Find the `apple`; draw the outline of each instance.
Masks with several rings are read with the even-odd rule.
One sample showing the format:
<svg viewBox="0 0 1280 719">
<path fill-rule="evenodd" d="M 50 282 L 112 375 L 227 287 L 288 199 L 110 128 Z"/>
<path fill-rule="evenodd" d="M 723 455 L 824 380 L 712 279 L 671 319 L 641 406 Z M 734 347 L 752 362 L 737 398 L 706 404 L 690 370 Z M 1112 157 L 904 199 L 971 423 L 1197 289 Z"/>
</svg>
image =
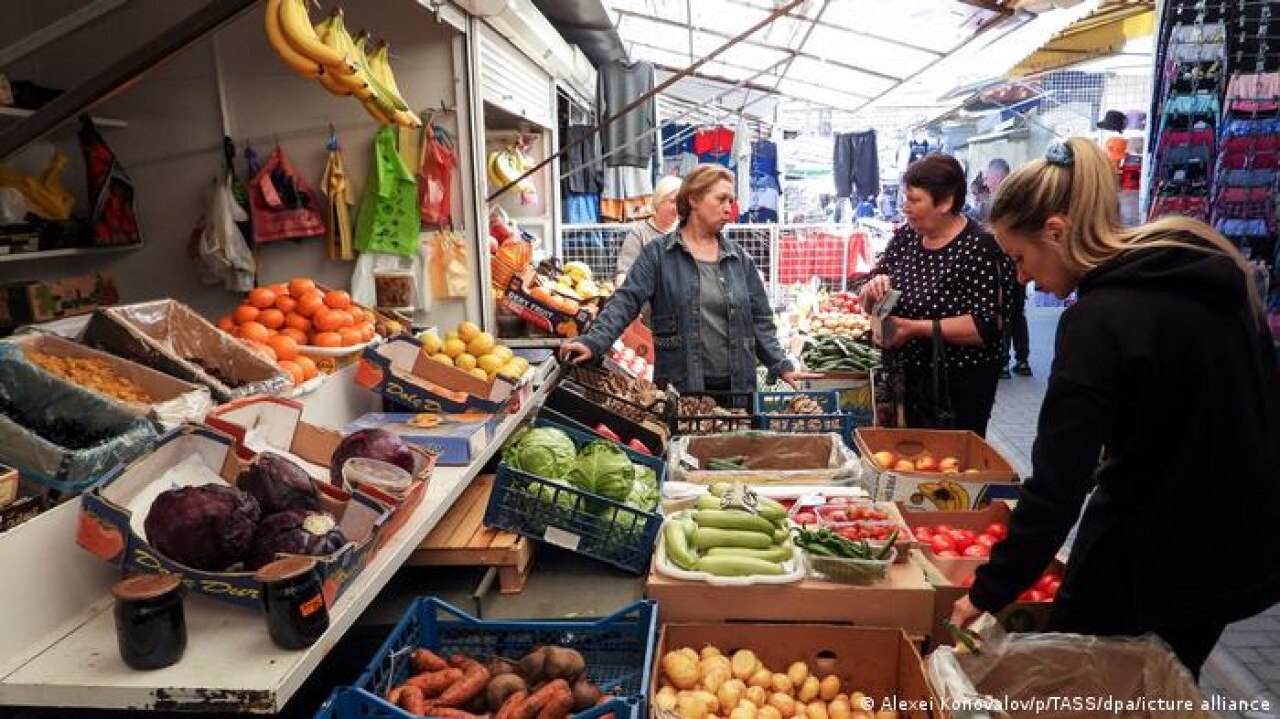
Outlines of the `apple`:
<svg viewBox="0 0 1280 719">
<path fill-rule="evenodd" d="M 956 551 L 962 552 L 974 543 L 974 539 L 973 534 L 964 530 L 953 530 L 947 533 L 953 544 Z"/>
<path fill-rule="evenodd" d="M 916 471 L 916 466 L 912 461 L 903 459 L 904 460 L 898 460 L 893 466 L 894 471 L 905 472 L 911 472 Z"/>
<path fill-rule="evenodd" d="M 939 558 L 943 558 L 954 559 L 960 558 L 960 555 L 956 551 L 949 549 L 945 550 L 935 551 L 935 556 Z"/>
<path fill-rule="evenodd" d="M 973 586 L 974 580 L 974 575 L 971 574 L 962 579 L 959 585 L 965 588 L 969 588 Z"/>
<path fill-rule="evenodd" d="M 1007 526 L 1002 523 L 994 522 L 987 525 L 983 532 L 985 534 L 990 535 L 998 539 L 1004 539 L 1007 535 Z"/>
<path fill-rule="evenodd" d="M 932 551 L 940 556 L 943 551 L 954 551 L 956 547 L 952 537 L 945 534 L 935 534 L 930 540 L 930 547 Z"/>
<path fill-rule="evenodd" d="M 978 534 L 975 540 L 975 544 L 980 544 L 988 548 L 988 550 L 1001 540 L 998 538 L 988 533 Z"/>
<path fill-rule="evenodd" d="M 944 457 L 938 464 L 938 471 L 946 473 L 955 473 L 960 471 L 960 465 L 959 460 L 953 457 Z"/>
<path fill-rule="evenodd" d="M 938 464 L 932 457 L 926 454 L 920 457 L 915 463 L 915 467 L 917 471 L 926 472 L 938 471 Z"/>
<path fill-rule="evenodd" d="M 875 452 L 873 457 L 876 462 L 881 468 L 886 469 L 893 468 L 897 460 L 894 453 L 887 451 Z"/>
</svg>

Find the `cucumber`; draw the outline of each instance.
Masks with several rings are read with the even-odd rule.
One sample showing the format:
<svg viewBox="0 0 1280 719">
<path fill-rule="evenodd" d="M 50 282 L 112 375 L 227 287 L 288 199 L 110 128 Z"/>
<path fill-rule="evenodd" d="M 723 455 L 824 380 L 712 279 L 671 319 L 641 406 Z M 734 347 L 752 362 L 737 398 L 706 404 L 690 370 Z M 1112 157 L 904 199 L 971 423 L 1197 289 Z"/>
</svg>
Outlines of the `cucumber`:
<svg viewBox="0 0 1280 719">
<path fill-rule="evenodd" d="M 713 556 L 700 557 L 697 563 L 697 570 L 720 576 L 780 575 L 784 573 L 783 567 L 778 563 L 752 557 L 730 556 L 723 555 Z"/>
<path fill-rule="evenodd" d="M 789 560 L 793 557 L 793 549 L 788 546 L 775 546 L 768 549 L 755 549 L 736 547 L 712 547 L 706 551 L 706 556 L 743 556 L 778 562 Z"/>
<path fill-rule="evenodd" d="M 694 531 L 692 543 L 695 548 L 700 551 L 705 551 L 713 547 L 736 547 L 762 549 L 768 549 L 775 544 L 772 536 L 752 531 L 725 529 L 710 527 L 700 527 Z"/>
<path fill-rule="evenodd" d="M 710 509 L 697 512 L 694 520 L 702 527 L 710 527 L 726 529 L 754 531 L 772 536 L 776 530 L 772 522 L 765 518 L 740 509 Z"/>
</svg>

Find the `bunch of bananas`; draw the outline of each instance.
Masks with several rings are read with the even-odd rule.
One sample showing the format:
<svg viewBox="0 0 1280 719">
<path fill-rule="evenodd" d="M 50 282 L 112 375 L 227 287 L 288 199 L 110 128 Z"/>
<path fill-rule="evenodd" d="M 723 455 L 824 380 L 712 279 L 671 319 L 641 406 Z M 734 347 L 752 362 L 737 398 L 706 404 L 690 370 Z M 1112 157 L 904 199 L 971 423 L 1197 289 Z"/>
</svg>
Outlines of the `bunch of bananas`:
<svg viewBox="0 0 1280 719">
<path fill-rule="evenodd" d="M 387 43 L 378 43 L 370 55 L 367 49 L 370 41 L 368 35 L 362 32 L 354 39 L 346 29 L 342 10 L 338 9 L 322 22 L 312 26 L 305 0 L 268 0 L 265 13 L 265 25 L 268 41 L 287 66 L 304 77 L 317 79 L 327 90 L 336 95 L 355 97 L 372 117 L 381 124 L 394 124 L 409 127 L 421 127 L 421 120 L 410 109 L 398 87 L 389 63 Z"/>
<path fill-rule="evenodd" d="M 613 286 L 607 282 L 598 282 L 594 280 L 592 271 L 589 266 L 581 262 L 568 262 L 557 272 L 552 264 L 538 268 L 553 285 L 553 289 L 558 293 L 579 301 L 589 301 L 607 297 L 613 293 Z"/>
<path fill-rule="evenodd" d="M 516 180 L 536 163 L 518 146 L 512 145 L 490 153 L 486 164 L 487 176 L 491 192 L 504 187 Z M 531 204 L 536 200 L 537 188 L 530 178 L 525 178 L 518 183 L 515 188 L 520 194 L 521 204 Z"/>
<path fill-rule="evenodd" d="M 923 503 L 923 499 L 928 499 L 935 507 L 937 511 L 961 511 L 970 509 L 970 498 L 968 490 L 958 483 L 948 480 L 941 480 L 937 482 L 923 482 L 918 485 L 917 494 L 921 496 L 921 501 L 916 503 Z M 911 500 L 917 500 L 914 495 Z"/>
</svg>

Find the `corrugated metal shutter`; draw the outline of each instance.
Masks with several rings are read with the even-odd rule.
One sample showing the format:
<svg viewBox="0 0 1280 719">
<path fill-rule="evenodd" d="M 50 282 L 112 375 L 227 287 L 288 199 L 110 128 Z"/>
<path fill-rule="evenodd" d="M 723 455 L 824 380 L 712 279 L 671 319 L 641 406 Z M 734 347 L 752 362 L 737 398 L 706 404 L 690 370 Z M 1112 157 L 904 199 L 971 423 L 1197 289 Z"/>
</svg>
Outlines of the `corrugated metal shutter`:
<svg viewBox="0 0 1280 719">
<path fill-rule="evenodd" d="M 487 25 L 482 25 L 480 35 L 480 81 L 483 100 L 546 128 L 554 127 L 554 112 L 551 76 Z"/>
</svg>

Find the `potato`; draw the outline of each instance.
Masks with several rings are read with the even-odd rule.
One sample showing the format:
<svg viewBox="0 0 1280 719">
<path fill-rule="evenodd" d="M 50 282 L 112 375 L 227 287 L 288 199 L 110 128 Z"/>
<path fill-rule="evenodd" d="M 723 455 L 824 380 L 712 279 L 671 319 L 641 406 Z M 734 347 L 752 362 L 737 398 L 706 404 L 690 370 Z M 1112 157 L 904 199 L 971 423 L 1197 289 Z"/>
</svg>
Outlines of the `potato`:
<svg viewBox="0 0 1280 719">
<path fill-rule="evenodd" d="M 752 703 L 747 701 L 743 701 L 736 706 L 730 713 L 730 719 L 758 719 L 758 711 L 756 706 Z"/>
<path fill-rule="evenodd" d="M 703 690 L 694 690 L 691 695 L 703 701 L 706 706 L 709 713 L 713 715 L 720 715 L 720 706 L 719 701 L 713 693 Z"/>
<path fill-rule="evenodd" d="M 842 692 L 837 694 L 833 701 L 842 701 L 846 704 L 850 704 L 850 696 Z"/>
<path fill-rule="evenodd" d="M 820 680 L 819 689 L 819 695 L 822 700 L 827 702 L 831 702 L 840 694 L 841 684 L 841 680 L 836 675 L 828 675 Z"/>
<path fill-rule="evenodd" d="M 806 679 L 811 675 L 808 666 L 803 662 L 797 661 L 790 665 L 787 671 L 787 675 L 793 686 L 798 687 L 804 684 Z"/>
<path fill-rule="evenodd" d="M 687 694 L 678 698 L 677 707 L 676 712 L 684 719 L 708 719 L 709 715 L 708 709 L 705 703 L 700 697 L 691 694 Z"/>
<path fill-rule="evenodd" d="M 732 712 L 738 705 L 746 692 L 746 686 L 741 680 L 735 679 L 729 679 L 721 684 L 716 692 L 717 699 L 719 700 L 722 711 L 727 711 Z"/>
<path fill-rule="evenodd" d="M 829 719 L 850 719 L 851 713 L 851 708 L 847 701 L 838 698 L 828 703 L 827 710 Z"/>
<path fill-rule="evenodd" d="M 882 710 L 876 712 L 874 715 L 874 719 L 898 719 L 898 712 L 895 710 Z"/>
<path fill-rule="evenodd" d="M 749 686 L 745 693 L 745 699 L 755 704 L 758 708 L 763 706 L 767 703 L 768 693 L 764 687 L 760 686 Z"/>
<path fill-rule="evenodd" d="M 820 691 L 820 680 L 815 676 L 807 676 L 797 690 L 797 697 L 803 702 L 808 703 L 818 698 Z"/>
<path fill-rule="evenodd" d="M 795 703 L 791 696 L 781 692 L 771 694 L 768 700 L 768 704 L 778 710 L 782 717 L 786 718 L 794 716 L 794 711 Z"/>
<path fill-rule="evenodd" d="M 718 655 L 701 661 L 701 666 L 704 672 L 716 669 L 723 671 L 727 675 L 732 676 L 733 672 L 730 660 L 722 655 Z"/>
<path fill-rule="evenodd" d="M 663 670 L 674 686 L 679 689 L 691 689 L 696 686 L 700 678 L 697 658 L 692 659 L 682 651 L 670 652 L 663 656 L 662 663 Z"/>
<path fill-rule="evenodd" d="M 758 672 L 761 668 L 761 663 L 754 653 L 749 650 L 740 650 L 735 653 L 731 659 L 731 667 L 733 676 L 737 678 L 745 681 Z"/>
<path fill-rule="evenodd" d="M 770 687 L 772 691 L 776 693 L 793 694 L 795 688 L 792 683 L 788 675 L 774 673 L 771 677 Z"/>
<path fill-rule="evenodd" d="M 729 673 L 720 668 L 715 668 L 708 671 L 704 671 L 701 678 L 701 687 L 710 693 L 715 694 L 723 684 L 731 678 Z"/>
<path fill-rule="evenodd" d="M 687 647 L 684 647 L 676 651 L 679 653 L 686 656 L 695 663 L 700 661 L 700 657 L 698 653 L 691 648 Z"/>
<path fill-rule="evenodd" d="M 713 645 L 705 645 L 700 652 L 700 658 L 705 661 L 713 657 L 724 656 L 718 648 Z"/>
<path fill-rule="evenodd" d="M 662 687 L 655 696 L 654 704 L 657 708 L 664 711 L 674 711 L 677 706 L 677 694 L 675 688 L 668 685 Z"/>
<path fill-rule="evenodd" d="M 851 713 L 850 719 L 875 719 L 874 715 L 872 712 L 864 710 L 856 710 Z"/>
<path fill-rule="evenodd" d="M 806 706 L 803 702 L 795 701 L 793 708 L 793 716 L 797 719 L 804 719 L 806 711 Z"/>
<path fill-rule="evenodd" d="M 829 715 L 827 704 L 821 701 L 814 701 L 806 705 L 806 715 L 807 719 L 828 719 Z"/>
<path fill-rule="evenodd" d="M 760 706 L 757 713 L 757 719 L 784 719 L 778 709 L 770 705 L 766 705 Z"/>
<path fill-rule="evenodd" d="M 773 674 L 766 669 L 762 668 L 753 673 L 747 681 L 748 685 L 761 687 L 769 691 L 772 684 Z"/>
</svg>

